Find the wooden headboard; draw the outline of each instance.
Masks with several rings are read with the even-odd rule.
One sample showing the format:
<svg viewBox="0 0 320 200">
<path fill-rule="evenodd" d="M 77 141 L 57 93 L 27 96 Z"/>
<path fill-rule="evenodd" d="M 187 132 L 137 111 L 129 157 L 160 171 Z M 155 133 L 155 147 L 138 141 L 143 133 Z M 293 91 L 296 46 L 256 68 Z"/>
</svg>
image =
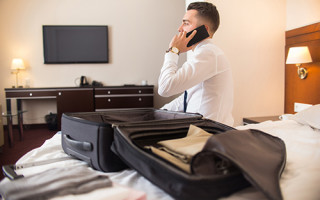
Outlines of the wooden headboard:
<svg viewBox="0 0 320 200">
<path fill-rule="evenodd" d="M 310 25 L 288 31 L 286 31 L 286 45 L 285 47 L 286 59 L 288 54 L 288 50 L 290 47 L 301 46 L 308 46 L 313 62 L 301 65 L 308 70 L 308 75 L 306 79 L 301 80 L 298 76 L 297 71 L 297 67 L 292 64 L 285 64 L 285 113 L 294 113 L 294 102 L 300 103 L 315 104 L 320 104 L 320 23 Z"/>
</svg>

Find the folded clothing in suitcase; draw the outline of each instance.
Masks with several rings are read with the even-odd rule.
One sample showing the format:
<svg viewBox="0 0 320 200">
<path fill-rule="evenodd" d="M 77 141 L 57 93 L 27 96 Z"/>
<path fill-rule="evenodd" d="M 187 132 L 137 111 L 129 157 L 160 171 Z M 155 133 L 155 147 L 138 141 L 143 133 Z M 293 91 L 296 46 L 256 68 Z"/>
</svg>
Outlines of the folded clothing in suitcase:
<svg viewBox="0 0 320 200">
<path fill-rule="evenodd" d="M 134 124 L 138 126 L 149 123 L 164 124 L 176 123 L 190 121 L 196 121 L 201 119 L 203 115 L 189 113 L 175 112 L 153 109 L 129 109 L 113 110 L 97 112 L 65 113 L 62 116 L 62 124 L 61 128 L 62 138 L 62 149 L 68 154 L 88 163 L 95 169 L 106 172 L 111 172 L 118 171 L 127 167 L 110 149 L 114 136 L 114 132 L 113 125 L 118 124 Z"/>
<path fill-rule="evenodd" d="M 285 146 L 282 140 L 257 130 L 239 131 L 225 125 L 209 120 L 204 119 L 192 122 L 172 124 L 166 125 L 165 127 L 157 124 L 141 126 L 130 126 L 120 125 L 115 128 L 114 138 L 114 142 L 112 146 L 113 151 L 132 168 L 136 169 L 139 173 L 172 196 L 177 199 L 216 199 L 220 197 L 229 195 L 251 184 L 265 194 L 268 199 L 282 199 L 279 183 L 279 179 L 285 164 L 286 157 Z M 203 146 L 202 150 L 194 155 L 189 162 L 189 167 L 183 164 L 177 164 L 173 161 L 172 156 L 163 156 L 163 152 L 160 151 L 163 144 L 171 140 L 176 140 L 183 139 L 182 143 L 188 143 L 186 136 L 189 131 L 190 124 L 200 128 L 206 132 L 212 134 Z M 172 145 L 175 151 L 180 144 L 179 142 Z M 176 152 L 169 152 L 176 157 Z M 191 149 L 187 149 L 188 154 Z"/>
</svg>

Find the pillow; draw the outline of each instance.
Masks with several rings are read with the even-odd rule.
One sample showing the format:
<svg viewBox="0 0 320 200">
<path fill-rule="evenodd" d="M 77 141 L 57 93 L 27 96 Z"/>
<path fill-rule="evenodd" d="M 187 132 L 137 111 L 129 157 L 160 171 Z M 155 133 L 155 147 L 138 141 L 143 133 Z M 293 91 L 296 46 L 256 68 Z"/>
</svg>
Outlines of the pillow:
<svg viewBox="0 0 320 200">
<path fill-rule="evenodd" d="M 311 126 L 312 127 L 318 129 L 320 129 L 320 104 L 318 104 L 310 107 L 297 113 L 291 117 L 291 119 L 296 121 L 302 124 Z"/>
</svg>

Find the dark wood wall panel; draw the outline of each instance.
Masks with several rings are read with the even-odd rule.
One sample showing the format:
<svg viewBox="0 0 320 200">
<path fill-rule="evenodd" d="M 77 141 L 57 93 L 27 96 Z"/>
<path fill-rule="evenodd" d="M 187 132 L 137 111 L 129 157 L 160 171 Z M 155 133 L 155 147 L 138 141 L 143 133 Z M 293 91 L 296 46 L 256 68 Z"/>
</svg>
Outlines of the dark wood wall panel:
<svg viewBox="0 0 320 200">
<path fill-rule="evenodd" d="M 313 62 L 301 65 L 308 70 L 308 74 L 307 78 L 302 80 L 298 77 L 297 72 L 297 67 L 293 64 L 285 64 L 285 113 L 294 113 L 294 102 L 302 103 L 315 104 L 320 104 L 320 23 L 314 24 L 292 30 L 286 32 L 286 45 L 285 49 L 286 57 L 287 58 L 289 48 L 297 46 L 308 46 L 310 51 Z"/>
<path fill-rule="evenodd" d="M 306 26 L 291 30 L 287 31 L 286 32 L 286 36 L 287 38 L 296 36 L 301 35 L 308 33 L 316 32 L 319 31 L 320 27 L 320 23 L 316 23 L 311 25 Z"/>
</svg>

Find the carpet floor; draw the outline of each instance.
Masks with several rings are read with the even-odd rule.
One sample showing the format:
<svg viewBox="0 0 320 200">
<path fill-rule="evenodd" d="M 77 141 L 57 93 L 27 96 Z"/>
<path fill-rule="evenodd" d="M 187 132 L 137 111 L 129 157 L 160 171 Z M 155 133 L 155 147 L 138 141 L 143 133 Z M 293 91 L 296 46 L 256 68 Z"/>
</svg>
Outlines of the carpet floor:
<svg viewBox="0 0 320 200">
<path fill-rule="evenodd" d="M 24 129 L 24 136 L 23 140 L 19 141 L 19 132 L 17 128 L 13 129 L 14 140 L 14 144 L 11 148 L 8 143 L 7 130 L 4 131 L 4 135 L 5 143 L 1 148 L 0 151 L 0 166 L 11 164 L 15 164 L 18 160 L 20 158 L 25 154 L 31 150 L 35 148 L 40 147 L 45 141 L 46 140 L 52 137 L 58 131 L 53 131 L 49 130 L 46 126 L 42 126 L 30 127 L 27 125 Z M 1 181 L 4 177 L 3 173 L 1 171 L 0 175 L 0 179 Z"/>
</svg>

